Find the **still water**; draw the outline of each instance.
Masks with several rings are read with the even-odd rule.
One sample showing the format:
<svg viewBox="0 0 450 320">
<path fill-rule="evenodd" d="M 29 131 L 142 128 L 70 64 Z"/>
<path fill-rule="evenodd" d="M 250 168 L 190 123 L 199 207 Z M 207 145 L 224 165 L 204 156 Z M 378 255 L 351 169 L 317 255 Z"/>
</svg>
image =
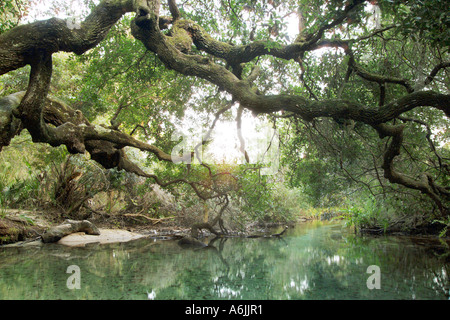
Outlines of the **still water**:
<svg viewBox="0 0 450 320">
<path fill-rule="evenodd" d="M 449 299 L 449 257 L 445 255 L 445 243 L 430 243 L 425 238 L 385 237 L 366 237 L 356 236 L 341 224 L 319 222 L 315 221 L 301 224 L 290 230 L 280 239 L 272 238 L 225 238 L 214 241 L 211 248 L 196 250 L 181 248 L 176 241 L 143 239 L 121 244 L 91 245 L 81 248 L 70 248 L 55 244 L 25 248 L 0 248 L 0 299 L 211 299 L 284 299 Z M 66 273 L 70 265 L 79 267 L 79 289 L 69 289 L 75 282 L 67 283 L 69 278 L 77 273 Z M 373 278 L 377 274 L 367 273 L 368 266 L 379 266 L 379 278 Z M 368 289 L 367 281 L 372 276 L 370 283 L 379 282 L 379 289 Z"/>
</svg>

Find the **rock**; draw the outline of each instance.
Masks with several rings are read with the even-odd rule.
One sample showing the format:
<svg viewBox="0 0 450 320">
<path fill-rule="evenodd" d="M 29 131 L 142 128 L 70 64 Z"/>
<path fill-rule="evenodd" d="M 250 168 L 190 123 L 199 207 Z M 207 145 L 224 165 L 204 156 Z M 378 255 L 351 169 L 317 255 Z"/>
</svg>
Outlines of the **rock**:
<svg viewBox="0 0 450 320">
<path fill-rule="evenodd" d="M 74 233 L 66 236 L 60 239 L 57 243 L 63 245 L 73 247 L 82 247 L 86 245 L 86 244 L 95 243 L 105 244 L 110 243 L 127 242 L 133 240 L 140 239 L 146 236 L 139 234 L 131 232 L 125 230 L 109 229 L 100 229 L 100 235 L 90 235 L 80 232 Z"/>
</svg>

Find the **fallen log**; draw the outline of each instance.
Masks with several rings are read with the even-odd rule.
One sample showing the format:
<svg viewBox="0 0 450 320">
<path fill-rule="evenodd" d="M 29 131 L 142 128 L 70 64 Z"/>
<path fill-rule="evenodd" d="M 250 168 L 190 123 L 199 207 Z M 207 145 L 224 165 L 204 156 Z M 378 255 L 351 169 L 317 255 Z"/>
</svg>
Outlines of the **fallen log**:
<svg viewBox="0 0 450 320">
<path fill-rule="evenodd" d="M 90 235 L 100 235 L 99 229 L 93 224 L 87 220 L 80 221 L 67 219 L 61 224 L 57 226 L 51 228 L 47 231 L 41 236 L 44 243 L 51 243 L 56 242 L 65 236 L 73 233 L 80 232 L 84 232 Z"/>
</svg>

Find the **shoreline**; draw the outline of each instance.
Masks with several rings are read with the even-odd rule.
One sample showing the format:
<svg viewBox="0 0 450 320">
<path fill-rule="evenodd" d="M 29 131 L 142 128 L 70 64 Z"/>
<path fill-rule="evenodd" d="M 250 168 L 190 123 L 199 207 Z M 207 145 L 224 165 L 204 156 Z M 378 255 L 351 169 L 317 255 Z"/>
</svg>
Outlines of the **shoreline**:
<svg viewBox="0 0 450 320">
<path fill-rule="evenodd" d="M 75 232 L 59 240 L 63 244 L 74 246 L 83 243 L 91 243 L 98 242 L 102 243 L 123 242 L 141 238 L 160 238 L 161 240 L 174 239 L 190 236 L 191 227 L 180 225 L 168 220 L 163 220 L 159 223 L 140 222 L 118 215 L 114 217 L 99 216 L 93 219 L 86 219 L 103 231 L 100 236 L 88 235 L 82 232 Z M 28 245 L 41 239 L 41 235 L 50 228 L 61 224 L 64 220 L 58 221 L 51 216 L 54 220 L 46 219 L 45 212 L 16 209 L 6 209 L 0 219 L 0 247 L 13 246 Z M 439 232 L 429 232 L 430 229 L 423 228 L 406 231 L 400 230 L 389 230 L 385 232 L 381 229 L 360 229 L 354 233 L 364 236 L 385 236 L 389 235 L 396 236 L 415 236 L 441 239 L 446 242 L 450 241 L 449 235 L 439 238 Z M 231 231 L 229 236 L 245 237 L 253 233 L 265 233 L 269 230 L 284 225 L 293 225 L 309 221 L 318 220 L 313 217 L 300 217 L 294 221 L 274 223 L 253 223 L 246 226 L 244 231 Z M 201 238 L 213 235 L 209 231 L 202 230 Z"/>
<path fill-rule="evenodd" d="M 156 224 L 148 223 L 137 223 L 133 220 L 125 221 L 122 216 L 118 216 L 117 219 L 123 219 L 119 225 L 115 219 L 108 220 L 101 217 L 94 219 L 86 219 L 96 226 L 101 231 L 99 235 L 89 235 L 82 232 L 77 232 L 67 235 L 56 242 L 60 244 L 72 246 L 98 242 L 102 243 L 123 242 L 143 238 L 159 238 L 162 240 L 171 239 L 169 238 L 178 239 L 191 235 L 191 227 L 180 225 L 169 221 Z M 63 222 L 46 220 L 44 212 L 18 209 L 7 209 L 7 214 L 0 218 L 0 247 L 7 247 L 26 245 L 32 245 L 38 242 L 42 242 L 41 235 L 46 232 L 49 228 L 57 226 Z M 230 231 L 230 236 L 238 236 L 242 237 L 247 235 L 251 232 L 263 232 L 267 229 L 273 228 L 288 224 L 292 225 L 301 222 L 312 220 L 312 219 L 302 218 L 297 221 L 288 222 L 257 224 L 252 224 L 246 227 L 246 231 Z M 201 233 L 201 238 L 213 235 L 208 231 L 204 230 Z"/>
</svg>

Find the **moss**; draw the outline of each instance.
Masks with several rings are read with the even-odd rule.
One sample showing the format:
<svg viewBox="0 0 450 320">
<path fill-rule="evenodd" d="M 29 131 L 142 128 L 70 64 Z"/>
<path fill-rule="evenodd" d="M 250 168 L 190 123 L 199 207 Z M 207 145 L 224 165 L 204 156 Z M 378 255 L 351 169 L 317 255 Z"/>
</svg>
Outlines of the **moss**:
<svg viewBox="0 0 450 320">
<path fill-rule="evenodd" d="M 187 30 L 186 32 L 187 25 L 192 24 L 192 22 L 188 20 L 178 20 L 174 25 L 171 31 L 171 35 L 166 39 L 180 51 L 186 53 L 191 51 L 192 47 L 193 41 Z"/>
<path fill-rule="evenodd" d="M 29 223 L 25 221 L 19 220 L 12 220 L 6 217 L 0 219 L 0 245 L 26 240 L 26 239 L 35 237 L 41 231 L 39 227 L 34 226 Z"/>
</svg>

